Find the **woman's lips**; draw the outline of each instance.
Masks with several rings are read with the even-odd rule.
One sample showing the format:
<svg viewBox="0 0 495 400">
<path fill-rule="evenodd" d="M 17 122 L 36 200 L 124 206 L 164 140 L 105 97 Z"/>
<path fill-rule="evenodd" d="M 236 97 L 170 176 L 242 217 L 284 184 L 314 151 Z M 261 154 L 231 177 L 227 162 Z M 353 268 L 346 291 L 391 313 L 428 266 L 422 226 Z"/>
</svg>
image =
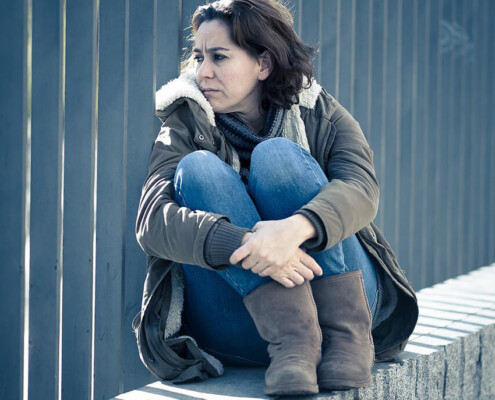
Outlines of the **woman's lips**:
<svg viewBox="0 0 495 400">
<path fill-rule="evenodd" d="M 218 90 L 212 89 L 203 89 L 203 93 L 206 94 L 217 92 L 218 92 Z"/>
</svg>

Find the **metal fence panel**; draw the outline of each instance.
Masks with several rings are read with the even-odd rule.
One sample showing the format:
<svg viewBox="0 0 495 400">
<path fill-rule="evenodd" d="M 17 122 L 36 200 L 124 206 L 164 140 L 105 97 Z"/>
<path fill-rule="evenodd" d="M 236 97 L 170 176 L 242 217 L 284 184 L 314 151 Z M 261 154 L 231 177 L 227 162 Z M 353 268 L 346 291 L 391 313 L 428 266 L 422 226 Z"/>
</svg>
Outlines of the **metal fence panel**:
<svg viewBox="0 0 495 400">
<path fill-rule="evenodd" d="M 399 84 L 400 110 L 398 116 L 399 133 L 397 137 L 397 175 L 396 188 L 400 226 L 396 228 L 399 233 L 397 252 L 402 258 L 403 268 L 414 282 L 417 278 L 417 270 L 410 258 L 410 237 L 412 237 L 410 216 L 412 206 L 411 199 L 414 195 L 415 183 L 411 175 L 413 168 L 413 154 L 415 149 L 416 133 L 412 131 L 413 117 L 413 110 L 415 102 L 413 95 L 413 87 L 417 84 L 416 70 L 417 66 L 415 56 L 417 49 L 413 40 L 415 36 L 414 27 L 414 1 L 404 1 L 400 7 L 399 32 L 400 37 L 399 54 L 399 69 L 400 73 Z"/>
<path fill-rule="evenodd" d="M 60 289 L 61 267 L 60 259 L 61 243 L 61 180 L 62 156 L 61 152 L 62 126 L 62 50 L 61 1 L 46 1 L 33 2 L 32 86 L 31 202 L 30 235 L 30 286 L 29 299 L 30 319 L 29 340 L 30 344 L 29 361 L 29 398 L 35 398 L 42 392 L 46 398 L 58 398 L 59 390 Z"/>
<path fill-rule="evenodd" d="M 339 19 L 338 8 L 339 0 L 324 0 L 321 5 L 321 20 L 325 28 L 324 32 L 321 36 L 321 42 L 319 47 L 320 51 L 319 61 L 320 63 L 320 69 L 322 72 L 319 82 L 326 88 L 329 93 L 336 97 L 338 88 L 337 85 L 337 76 L 338 66 L 337 68 L 339 47 L 338 40 Z M 315 23 L 310 21 L 306 21 L 306 24 Z M 304 30 L 304 23 L 302 23 L 301 30 Z"/>
<path fill-rule="evenodd" d="M 370 105 L 371 93 L 371 83 L 372 65 L 371 61 L 372 51 L 372 31 L 371 33 L 372 23 L 371 19 L 372 13 L 372 3 L 365 0 L 358 0 L 355 5 L 354 40 L 355 44 L 354 67 L 354 79 L 352 91 L 353 105 L 354 110 L 353 115 L 360 125 L 369 143 L 372 132 L 370 127 L 371 109 Z"/>
<path fill-rule="evenodd" d="M 126 138 L 126 96 L 127 90 L 126 61 L 128 3 L 117 0 L 100 2 L 99 14 L 98 67 L 98 101 L 97 182 L 95 272 L 95 320 L 94 343 L 94 399 L 107 399 L 118 394 L 123 389 L 122 368 L 122 329 L 128 330 L 129 326 L 123 326 L 122 285 L 124 277 L 122 268 L 123 254 L 123 238 L 125 237 L 124 210 L 125 185 L 124 178 L 124 146 Z M 109 369 L 109 365 L 116 366 Z"/>
<path fill-rule="evenodd" d="M 0 79 L 0 116 L 1 126 L 0 131 L 2 146 L 0 146 L 0 224 L 2 228 L 0 244 L 0 309 L 3 320 L 9 323 L 8 329 L 5 325 L 1 332 L 2 354 L 2 376 L 0 382 L 0 397 L 5 399 L 20 397 L 22 393 L 23 379 L 24 335 L 24 275 L 25 271 L 24 258 L 25 231 L 24 226 L 26 179 L 25 163 L 27 154 L 27 90 L 25 77 L 27 61 L 25 57 L 26 53 L 28 23 L 25 6 L 27 2 L 0 2 L 0 63 L 2 73 Z"/>
<path fill-rule="evenodd" d="M 465 269 L 466 273 L 472 266 L 473 262 L 476 258 L 476 254 L 475 250 L 476 246 L 477 222 L 477 209 L 479 205 L 477 195 L 478 167 L 478 147 L 475 138 L 478 138 L 478 107 L 477 100 L 478 90 L 477 86 L 478 78 L 477 63 L 478 53 L 477 44 L 479 26 L 477 22 L 478 14 L 478 1 L 472 1 L 469 5 L 468 11 L 471 16 L 469 28 L 473 41 L 473 59 L 469 69 L 469 94 L 467 108 L 469 111 L 470 117 L 468 121 L 467 130 L 469 136 L 468 147 L 470 152 L 468 157 L 469 163 L 467 169 L 470 172 L 467 178 L 468 186 L 469 205 L 466 216 L 467 236 L 467 256 Z"/>
<path fill-rule="evenodd" d="M 95 204 L 95 147 L 97 135 L 96 128 L 96 113 L 97 59 L 96 32 L 97 1 L 78 0 L 67 2 L 66 15 L 66 71 L 65 94 L 65 138 L 63 248 L 62 376 L 62 395 L 63 399 L 78 398 L 90 398 L 92 391 L 93 361 L 93 296 Z"/>
<path fill-rule="evenodd" d="M 381 200 L 382 211 L 384 214 L 384 219 L 382 227 L 385 234 L 390 239 L 390 243 L 394 249 L 398 249 L 398 204 L 397 193 L 398 171 L 398 146 L 400 143 L 400 135 L 398 115 L 400 111 L 401 100 L 400 91 L 400 73 L 399 69 L 400 51 L 400 26 L 399 22 L 400 18 L 400 10 L 403 2 L 390 0 L 392 1 L 385 1 L 385 27 L 386 53 L 385 60 L 387 73 L 385 83 L 385 124 L 384 128 L 385 146 L 381 149 L 387 154 L 384 163 L 383 177 L 381 184 L 383 189 Z"/>
<path fill-rule="evenodd" d="M 495 103 L 495 75 L 492 73 L 495 69 L 495 40 L 488 40 L 486 51 L 488 55 L 488 76 L 489 78 L 486 90 L 489 92 L 489 99 L 486 105 L 489 118 L 488 123 L 488 132 L 490 139 L 490 148 L 487 160 L 489 174 L 488 175 L 487 185 L 489 189 L 488 205 L 489 211 L 487 215 L 487 223 L 489 232 L 487 236 L 488 262 L 495 259 L 495 197 L 495 114 L 492 110 L 491 105 Z M 488 18 L 492 18 L 495 14 L 495 2 L 491 1 L 489 4 Z M 488 38 L 495 38 L 495 24 L 489 23 Z"/>
<path fill-rule="evenodd" d="M 127 137 L 125 151 L 125 176 L 126 182 L 125 207 L 124 272 L 124 288 L 123 341 L 124 345 L 123 354 L 124 390 L 128 390 L 146 384 L 150 379 L 150 375 L 139 360 L 134 333 L 131 328 L 132 319 L 140 310 L 142 291 L 146 268 L 146 259 L 135 238 L 135 224 L 139 199 L 142 185 L 146 176 L 151 148 L 156 134 L 154 127 L 155 61 L 154 59 L 156 28 L 154 17 L 156 10 L 156 0 L 149 0 L 143 1 L 131 0 L 129 4 L 129 65 L 128 82 Z"/>
<path fill-rule="evenodd" d="M 321 33 L 319 13 L 321 0 L 306 0 L 301 3 L 299 19 L 301 20 L 301 30 L 300 35 L 304 42 L 311 46 L 317 48 L 321 40 L 320 31 Z M 321 71 L 321 55 L 317 55 L 314 60 L 314 74 L 317 80 L 320 81 Z"/>
<path fill-rule="evenodd" d="M 386 51 L 384 14 L 385 10 L 383 1 L 372 2 L 371 33 L 371 97 L 373 100 L 368 105 L 371 113 L 370 120 L 370 126 L 368 134 L 370 147 L 374 150 L 374 160 L 375 170 L 382 192 L 383 190 L 383 180 L 385 165 L 385 153 L 384 149 L 385 143 L 384 133 L 385 127 L 384 123 L 385 119 L 385 97 L 384 93 L 386 78 Z M 380 199 L 380 206 L 375 220 L 379 226 L 383 226 L 384 215 Z"/>
<path fill-rule="evenodd" d="M 411 198 L 411 209 L 409 214 L 411 227 L 409 238 L 409 271 L 415 269 L 417 287 L 425 280 L 425 271 L 423 267 L 425 256 L 425 247 L 424 236 L 422 231 L 425 224 L 425 214 L 426 204 L 423 200 L 426 194 L 428 181 L 425 176 L 426 167 L 425 156 L 427 137 L 425 132 L 427 116 L 426 96 L 427 90 L 427 53 L 428 45 L 426 13 L 427 5 L 426 1 L 414 1 L 413 39 L 415 66 L 414 73 L 415 84 L 413 84 L 412 93 L 412 132 L 414 136 L 412 149 L 411 168 L 413 191 Z"/>
</svg>

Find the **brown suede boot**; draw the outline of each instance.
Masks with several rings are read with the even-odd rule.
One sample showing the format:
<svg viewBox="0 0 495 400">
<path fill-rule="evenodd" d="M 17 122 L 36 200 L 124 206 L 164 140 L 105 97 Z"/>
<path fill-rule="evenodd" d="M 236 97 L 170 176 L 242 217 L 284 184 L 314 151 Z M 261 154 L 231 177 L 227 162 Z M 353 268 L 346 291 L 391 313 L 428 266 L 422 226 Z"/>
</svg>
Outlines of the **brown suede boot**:
<svg viewBox="0 0 495 400">
<path fill-rule="evenodd" d="M 318 319 L 323 333 L 322 360 L 318 367 L 318 381 L 320 388 L 339 390 L 369 386 L 371 382 L 371 371 L 374 360 L 374 349 L 371 331 L 371 315 L 365 292 L 362 274 L 360 270 L 349 272 L 332 276 L 319 280 L 312 281 L 311 285 L 318 312 Z"/>
<path fill-rule="evenodd" d="M 287 288 L 275 281 L 271 281 L 252 292 L 244 298 L 244 302 L 262 338 L 269 342 L 268 350 L 271 361 L 265 375 L 265 393 L 269 395 L 300 395 L 318 393 L 316 367 L 321 358 L 321 331 L 318 324 L 316 310 L 309 282 L 292 288 Z"/>
</svg>

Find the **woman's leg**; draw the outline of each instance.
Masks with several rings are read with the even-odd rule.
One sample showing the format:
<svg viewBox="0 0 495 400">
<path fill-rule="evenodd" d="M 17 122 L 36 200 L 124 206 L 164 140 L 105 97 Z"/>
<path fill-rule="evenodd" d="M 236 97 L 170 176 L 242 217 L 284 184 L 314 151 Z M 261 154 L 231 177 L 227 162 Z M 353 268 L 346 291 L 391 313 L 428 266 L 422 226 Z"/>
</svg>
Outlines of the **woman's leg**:
<svg viewBox="0 0 495 400">
<path fill-rule="evenodd" d="M 343 389 L 368 386 L 371 382 L 371 372 L 374 356 L 373 345 L 371 337 L 372 319 L 375 309 L 370 314 L 369 305 L 374 309 L 378 286 L 375 267 L 355 236 L 353 236 L 323 252 L 311 254 L 323 269 L 323 276 L 315 278 L 311 283 L 312 291 L 318 314 L 318 320 L 322 333 L 322 358 L 317 371 L 319 388 L 336 389 Z M 249 180 L 249 189 L 262 219 L 279 219 L 288 217 L 313 198 L 328 181 L 320 167 L 308 152 L 286 139 L 278 138 L 265 141 L 256 147 L 252 155 L 251 164 L 252 175 Z"/>
<path fill-rule="evenodd" d="M 242 298 L 256 288 L 269 281 L 269 277 L 263 277 L 235 266 L 219 271 L 211 271 L 197 266 L 184 264 L 185 292 L 185 303 L 184 314 L 185 324 L 192 336 L 196 338 L 202 347 L 224 361 L 242 364 L 256 363 L 264 365 L 268 363 L 267 344 L 260 336 L 252 320 L 243 303 Z M 175 198 L 179 205 L 188 207 L 194 210 L 204 210 L 228 216 L 233 224 L 242 227 L 251 228 L 261 219 L 238 174 L 229 166 L 209 151 L 196 151 L 183 158 L 177 166 L 175 177 Z"/>
<path fill-rule="evenodd" d="M 284 138 L 276 138 L 266 140 L 255 147 L 252 154 L 248 190 L 256 205 L 262 220 L 276 220 L 289 217 L 297 210 L 309 202 L 328 181 L 320 166 L 308 152 L 293 142 Z M 371 259 L 359 242 L 355 234 L 325 251 L 317 253 L 308 252 L 318 263 L 324 271 L 323 276 L 314 278 L 318 280 L 333 275 L 360 269 L 364 277 L 366 295 L 373 315 L 376 310 L 377 280 L 375 268 Z"/>
</svg>

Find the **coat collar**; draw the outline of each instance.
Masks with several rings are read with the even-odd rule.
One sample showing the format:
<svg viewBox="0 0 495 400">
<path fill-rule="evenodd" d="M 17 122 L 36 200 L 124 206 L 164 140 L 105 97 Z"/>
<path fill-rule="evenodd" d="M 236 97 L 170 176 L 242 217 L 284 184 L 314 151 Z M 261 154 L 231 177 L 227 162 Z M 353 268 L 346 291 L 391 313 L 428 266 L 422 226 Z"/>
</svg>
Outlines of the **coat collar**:
<svg viewBox="0 0 495 400">
<path fill-rule="evenodd" d="M 155 106 L 157 115 L 162 118 L 170 113 L 176 107 L 170 107 L 178 100 L 182 98 L 190 99 L 196 102 L 206 114 L 209 123 L 213 126 L 216 126 L 214 112 L 210 104 L 199 88 L 195 80 L 195 71 L 190 69 L 177 78 L 170 81 L 159 89 L 156 93 Z M 314 80 L 309 88 L 302 90 L 299 96 L 299 104 L 291 106 L 292 108 L 300 106 L 311 109 L 315 107 L 319 95 L 321 91 L 321 86 Z M 308 82 L 304 77 L 304 86 Z"/>
</svg>

